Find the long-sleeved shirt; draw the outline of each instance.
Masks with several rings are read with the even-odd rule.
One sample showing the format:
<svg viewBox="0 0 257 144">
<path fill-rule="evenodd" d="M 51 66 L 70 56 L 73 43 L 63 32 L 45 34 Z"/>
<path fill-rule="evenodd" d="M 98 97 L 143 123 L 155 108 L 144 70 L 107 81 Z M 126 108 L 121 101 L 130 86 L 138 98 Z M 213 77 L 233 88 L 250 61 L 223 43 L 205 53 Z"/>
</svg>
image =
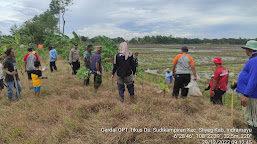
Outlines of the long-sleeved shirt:
<svg viewBox="0 0 257 144">
<path fill-rule="evenodd" d="M 121 53 L 117 53 L 119 54 L 116 54 L 114 59 L 117 61 L 115 63 L 114 61 L 113 70 L 112 74 L 114 75 L 117 70 L 117 75 L 123 78 L 129 76 L 133 73 L 134 76 L 136 72 L 136 66 L 135 62 L 133 58 L 133 55 L 126 60 L 125 59 L 125 55 Z"/>
<path fill-rule="evenodd" d="M 79 61 L 80 55 L 79 56 L 80 51 L 78 49 L 72 48 L 70 52 L 69 59 L 69 63 L 75 62 Z"/>
<path fill-rule="evenodd" d="M 240 93 L 244 95 L 246 95 L 252 98 L 257 98 L 257 65 L 256 67 L 257 59 L 257 51 L 256 54 L 255 52 L 249 60 L 248 60 L 243 69 L 239 75 L 238 79 L 237 88 L 236 92 Z"/>
<path fill-rule="evenodd" d="M 52 62 L 56 61 L 57 57 L 57 53 L 55 49 L 53 49 L 49 51 L 50 58 L 50 62 Z"/>
</svg>

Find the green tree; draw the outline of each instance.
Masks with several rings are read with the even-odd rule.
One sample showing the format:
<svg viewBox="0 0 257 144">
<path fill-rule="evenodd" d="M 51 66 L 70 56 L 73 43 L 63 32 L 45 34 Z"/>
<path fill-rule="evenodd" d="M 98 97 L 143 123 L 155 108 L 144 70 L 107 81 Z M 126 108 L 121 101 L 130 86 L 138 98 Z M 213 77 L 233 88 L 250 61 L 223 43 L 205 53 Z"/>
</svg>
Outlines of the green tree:
<svg viewBox="0 0 257 144">
<path fill-rule="evenodd" d="M 21 40 L 22 42 L 27 44 L 32 42 L 33 43 L 42 43 L 43 41 L 43 36 L 48 34 L 53 33 L 57 31 L 57 27 L 58 19 L 54 17 L 54 15 L 48 10 L 42 14 L 34 16 L 35 17 L 25 22 L 24 23 L 24 24 L 19 27 L 18 27 L 15 25 L 11 27 L 11 33 L 15 38 L 15 34 L 19 34 L 21 36 Z"/>
</svg>

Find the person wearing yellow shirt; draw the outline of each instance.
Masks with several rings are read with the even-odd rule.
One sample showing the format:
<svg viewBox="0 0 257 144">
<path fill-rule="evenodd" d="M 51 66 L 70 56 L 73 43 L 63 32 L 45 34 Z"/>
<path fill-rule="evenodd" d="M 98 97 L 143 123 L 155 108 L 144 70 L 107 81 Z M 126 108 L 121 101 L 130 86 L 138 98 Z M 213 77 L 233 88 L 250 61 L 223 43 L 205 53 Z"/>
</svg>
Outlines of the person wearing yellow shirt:
<svg viewBox="0 0 257 144">
<path fill-rule="evenodd" d="M 32 72 L 31 75 L 34 89 L 35 95 L 35 96 L 39 97 L 39 96 L 41 89 L 42 79 L 47 79 L 47 77 L 43 77 L 42 74 L 41 70 L 39 70 L 40 64 L 41 66 L 40 61 L 35 61 L 34 64 L 35 68 Z"/>
</svg>

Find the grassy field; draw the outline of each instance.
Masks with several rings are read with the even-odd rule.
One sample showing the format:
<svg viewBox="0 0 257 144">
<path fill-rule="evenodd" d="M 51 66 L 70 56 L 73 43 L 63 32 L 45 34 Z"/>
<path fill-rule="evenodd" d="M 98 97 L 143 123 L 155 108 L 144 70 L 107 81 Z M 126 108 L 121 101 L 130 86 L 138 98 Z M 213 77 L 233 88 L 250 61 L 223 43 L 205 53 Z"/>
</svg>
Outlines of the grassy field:
<svg viewBox="0 0 257 144">
<path fill-rule="evenodd" d="M 224 66 L 228 68 L 230 72 L 229 81 L 229 87 L 232 82 L 236 82 L 238 75 L 249 58 L 245 53 L 244 49 L 241 49 L 241 45 L 220 45 L 202 44 L 200 45 L 129 45 L 133 52 L 139 52 L 139 59 L 140 67 L 143 67 L 144 69 L 148 69 L 157 71 L 158 75 L 164 77 L 165 73 L 165 69 L 168 68 L 172 69 L 172 62 L 176 55 L 181 53 L 180 48 L 183 46 L 188 46 L 189 50 L 189 55 L 193 57 L 198 76 L 201 78 L 198 82 L 201 90 L 208 86 L 211 76 L 214 72 L 215 66 L 212 61 L 213 61 L 215 57 L 221 57 L 224 62 Z M 230 88 L 224 96 L 223 101 L 225 105 L 230 106 L 231 104 L 231 99 L 232 91 Z M 235 108 L 239 110 L 242 109 L 239 102 L 240 98 L 238 94 L 234 94 L 236 95 L 235 100 Z M 209 98 L 209 91 L 204 93 L 204 94 L 207 99 Z"/>
<path fill-rule="evenodd" d="M 230 108 L 222 106 L 212 105 L 208 100 L 208 94 L 203 98 L 189 96 L 187 99 L 171 99 L 171 92 L 164 96 L 158 93 L 161 90 L 153 83 L 158 83 L 159 78 L 151 74 L 144 74 L 144 79 L 137 78 L 135 82 L 135 90 L 136 104 L 130 104 L 129 97 L 127 90 L 125 96 L 125 103 L 122 104 L 119 99 L 116 82 L 112 83 L 110 73 L 103 73 L 103 83 L 98 92 L 96 94 L 93 89 L 93 82 L 91 76 L 90 87 L 83 86 L 83 81 L 72 75 L 70 66 L 64 60 L 58 60 L 57 64 L 58 72 L 51 73 L 48 68 L 46 72 L 43 72 L 43 76 L 48 76 L 48 79 L 42 81 L 42 91 L 40 97 L 33 96 L 32 82 L 27 80 L 27 76 L 21 75 L 21 83 L 23 88 L 20 101 L 8 103 L 6 92 L 6 88 L 1 94 L 0 109 L 0 143 L 69 143 L 73 144 L 86 143 L 115 143 L 119 144 L 128 143 L 193 143 L 202 143 L 202 139 L 197 138 L 196 135 L 201 133 L 187 132 L 185 134 L 194 134 L 193 138 L 175 138 L 174 133 L 162 132 L 164 133 L 150 132 L 138 132 L 144 128 L 180 128 L 178 129 L 187 128 L 195 129 L 202 128 L 245 128 L 247 127 L 241 110 L 234 110 L 234 122 L 232 123 L 230 117 Z M 179 52 L 155 52 L 145 49 L 134 48 L 133 51 L 138 51 L 140 54 L 139 60 L 142 67 L 147 68 L 152 66 L 152 69 L 158 69 L 158 74 L 163 74 L 164 68 L 171 66 L 172 59 Z M 200 61 L 201 56 L 211 58 L 216 56 L 233 57 L 230 52 L 224 53 L 214 53 L 210 56 L 206 54 L 196 53 L 189 53 L 194 57 L 196 61 Z M 196 66 L 199 76 L 204 77 L 200 72 L 206 72 L 209 76 L 214 68 L 209 61 L 205 63 L 210 63 L 210 66 Z M 129 132 L 102 132 L 101 128 L 129 128 Z M 230 65 L 225 65 L 235 74 L 234 79 L 243 65 L 238 65 L 234 67 Z M 246 60 L 243 52 L 239 51 L 234 54 L 241 57 L 236 61 L 245 62 Z M 208 83 L 208 79 L 202 78 L 199 82 L 202 89 Z M 158 68 L 162 62 L 167 62 L 162 68 Z M 136 128 L 132 132 L 130 128 Z M 223 132 L 213 132 L 219 134 Z M 175 133 L 179 135 L 185 133 Z"/>
</svg>

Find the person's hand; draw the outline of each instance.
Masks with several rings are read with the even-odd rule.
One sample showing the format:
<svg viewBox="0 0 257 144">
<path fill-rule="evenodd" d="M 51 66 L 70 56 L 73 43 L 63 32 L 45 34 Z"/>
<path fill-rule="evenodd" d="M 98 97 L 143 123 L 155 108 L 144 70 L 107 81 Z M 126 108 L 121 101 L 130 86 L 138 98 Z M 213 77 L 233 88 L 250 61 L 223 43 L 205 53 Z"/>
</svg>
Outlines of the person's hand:
<svg viewBox="0 0 257 144">
<path fill-rule="evenodd" d="M 176 74 L 174 73 L 172 75 L 174 78 Z"/>
<path fill-rule="evenodd" d="M 237 88 L 237 83 L 233 83 L 235 84 L 231 84 L 231 89 L 234 90 Z"/>
<path fill-rule="evenodd" d="M 114 75 L 112 75 L 112 80 L 114 77 Z"/>
<path fill-rule="evenodd" d="M 196 77 L 195 75 L 194 80 L 197 81 L 197 76 Z"/>
<path fill-rule="evenodd" d="M 99 71 L 95 72 L 98 74 L 96 75 L 101 75 L 101 72 Z"/>
<path fill-rule="evenodd" d="M 249 98 L 245 96 L 241 96 L 241 105 L 244 107 L 248 106 L 247 105 L 248 99 Z"/>
<path fill-rule="evenodd" d="M 14 71 L 9 74 L 13 76 L 17 73 L 15 71 Z"/>
</svg>

